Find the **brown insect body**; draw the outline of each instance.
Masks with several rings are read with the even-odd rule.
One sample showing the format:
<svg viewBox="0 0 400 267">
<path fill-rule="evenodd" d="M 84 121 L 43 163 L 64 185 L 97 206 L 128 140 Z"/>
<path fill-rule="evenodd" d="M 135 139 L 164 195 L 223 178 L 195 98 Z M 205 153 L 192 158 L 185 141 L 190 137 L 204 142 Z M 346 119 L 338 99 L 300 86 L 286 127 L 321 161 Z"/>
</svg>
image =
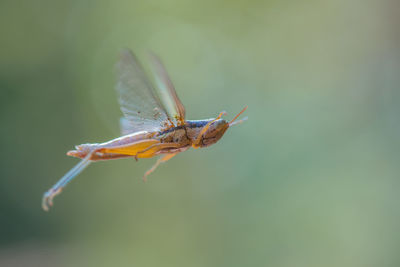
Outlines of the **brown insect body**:
<svg viewBox="0 0 400 267">
<path fill-rule="evenodd" d="M 142 158 L 150 157 L 146 154 L 138 152 L 136 155 L 132 155 L 104 152 L 105 149 L 110 150 L 117 148 L 131 145 L 148 139 L 159 140 L 160 143 L 167 144 L 176 144 L 176 147 L 166 147 L 156 152 L 155 155 L 182 152 L 193 146 L 194 148 L 210 146 L 218 141 L 224 134 L 229 127 L 229 123 L 225 120 L 221 119 L 210 119 L 206 120 L 187 120 L 184 125 L 173 127 L 157 132 L 139 132 L 120 137 L 104 143 L 83 144 L 76 146 L 76 150 L 68 151 L 67 155 L 81 158 L 85 158 L 90 152 L 91 154 L 90 160 L 94 161 L 116 159 L 129 157 Z M 209 124 L 205 132 L 201 135 L 199 144 L 197 146 L 195 142 L 206 125 Z"/>
<path fill-rule="evenodd" d="M 123 136 L 103 143 L 84 144 L 76 146 L 76 150 L 68 151 L 67 155 L 83 159 L 68 172 L 51 188 L 43 195 L 42 206 L 45 211 L 53 204 L 52 199 L 75 177 L 93 161 L 107 160 L 131 157 L 137 158 L 150 158 L 158 155 L 162 155 L 151 169 L 145 173 L 144 180 L 161 163 L 166 162 L 178 153 L 185 151 L 191 147 L 195 148 L 206 147 L 216 143 L 224 134 L 229 127 L 242 121 L 234 122 L 247 107 L 242 110 L 234 119 L 228 122 L 221 118 L 226 112 L 221 112 L 217 118 L 204 120 L 185 120 L 185 109 L 177 95 L 164 67 L 157 57 L 152 57 L 160 94 L 155 93 L 142 68 L 130 50 L 124 50 L 117 65 L 118 79 L 116 88 L 119 95 L 119 102 L 124 116 L 121 120 L 121 132 Z M 161 95 L 161 101 L 157 95 Z"/>
</svg>

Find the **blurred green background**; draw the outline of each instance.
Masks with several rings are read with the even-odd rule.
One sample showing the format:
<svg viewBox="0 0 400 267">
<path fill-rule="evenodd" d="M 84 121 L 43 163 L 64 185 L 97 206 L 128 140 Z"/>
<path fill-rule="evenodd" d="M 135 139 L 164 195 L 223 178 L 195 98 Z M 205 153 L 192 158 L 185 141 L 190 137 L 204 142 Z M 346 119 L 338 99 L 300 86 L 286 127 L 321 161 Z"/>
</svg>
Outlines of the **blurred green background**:
<svg viewBox="0 0 400 267">
<path fill-rule="evenodd" d="M 64 1 L 21 1 L 1 0 L 0 5 L 0 138 L 1 142 L 0 183 L 0 266 L 295 266 L 400 266 L 399 148 L 400 118 L 400 36 L 399 32 L 400 2 L 387 0 L 265 1 Z M 128 159 L 96 163 L 83 172 L 55 201 L 55 207 L 48 213 L 41 210 L 41 195 L 79 160 L 65 156 L 66 151 L 81 143 L 105 141 L 118 136 L 120 113 L 114 88 L 115 79 L 113 70 L 119 50 L 129 46 L 144 62 L 147 51 L 154 51 L 162 58 L 186 107 L 188 120 L 214 117 L 224 109 L 230 119 L 247 104 L 249 121 L 228 131 L 220 142 L 208 149 L 187 151 L 160 167 L 143 183 L 140 178 L 156 159 L 139 160 Z"/>
</svg>

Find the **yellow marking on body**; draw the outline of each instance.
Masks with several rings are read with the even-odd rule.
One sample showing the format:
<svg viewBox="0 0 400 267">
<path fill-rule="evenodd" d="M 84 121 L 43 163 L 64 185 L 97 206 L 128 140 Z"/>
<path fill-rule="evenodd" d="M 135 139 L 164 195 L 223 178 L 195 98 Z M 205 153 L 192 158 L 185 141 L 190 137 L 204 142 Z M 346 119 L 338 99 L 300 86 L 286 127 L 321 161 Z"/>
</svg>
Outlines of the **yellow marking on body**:
<svg viewBox="0 0 400 267">
<path fill-rule="evenodd" d="M 155 144 L 154 144 L 141 151 L 138 151 L 136 155 L 137 158 L 151 157 L 156 155 L 156 153 L 163 149 L 170 148 L 177 148 L 181 147 L 181 144 L 175 143 L 157 143 Z M 146 156 L 143 156 L 144 155 Z"/>
<path fill-rule="evenodd" d="M 120 154 L 134 156 L 137 158 L 150 158 L 155 156 L 160 150 L 168 148 L 178 148 L 182 146 L 180 144 L 172 143 L 162 143 L 158 140 L 153 139 L 143 140 L 132 144 L 115 147 L 107 148 L 101 148 L 95 152 L 106 153 Z"/>
<path fill-rule="evenodd" d="M 153 145 L 158 144 L 161 142 L 159 140 L 151 139 L 146 139 L 148 140 L 144 140 L 136 142 L 132 144 L 114 147 L 107 148 L 101 148 L 95 152 L 106 153 L 122 154 L 126 155 L 135 156 L 141 151 L 147 150 L 146 152 L 142 153 L 137 157 L 144 158 L 148 158 L 154 156 L 155 150 L 157 149 L 154 149 L 147 149 Z"/>
</svg>

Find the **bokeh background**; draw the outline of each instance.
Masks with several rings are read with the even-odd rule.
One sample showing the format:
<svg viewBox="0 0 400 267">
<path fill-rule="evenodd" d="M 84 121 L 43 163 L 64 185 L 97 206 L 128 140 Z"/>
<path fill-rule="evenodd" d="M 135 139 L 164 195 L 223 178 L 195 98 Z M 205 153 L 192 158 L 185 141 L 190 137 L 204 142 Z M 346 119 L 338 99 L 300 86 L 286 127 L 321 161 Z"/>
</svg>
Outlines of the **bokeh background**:
<svg viewBox="0 0 400 267">
<path fill-rule="evenodd" d="M 206 0 L 202 1 L 23 1 L 1 0 L 0 11 L 0 266 L 327 266 L 400 266 L 399 148 L 400 118 L 400 36 L 399 31 L 400 2 L 395 0 L 255 1 Z M 141 180 L 143 173 L 154 163 L 154 159 L 136 161 L 131 159 L 96 163 L 88 168 L 55 199 L 55 206 L 48 214 L 40 208 L 42 194 L 78 161 L 64 154 L 75 145 L 88 142 L 101 142 L 118 136 L 119 109 L 114 88 L 115 79 L 113 70 L 120 48 L 129 47 L 145 62 L 147 51 L 154 51 L 162 58 L 185 105 L 189 119 L 209 118 L 226 109 L 230 119 L 247 104 L 249 121 L 228 131 L 219 143 L 207 149 L 187 151 L 157 169 L 145 184 Z"/>
</svg>

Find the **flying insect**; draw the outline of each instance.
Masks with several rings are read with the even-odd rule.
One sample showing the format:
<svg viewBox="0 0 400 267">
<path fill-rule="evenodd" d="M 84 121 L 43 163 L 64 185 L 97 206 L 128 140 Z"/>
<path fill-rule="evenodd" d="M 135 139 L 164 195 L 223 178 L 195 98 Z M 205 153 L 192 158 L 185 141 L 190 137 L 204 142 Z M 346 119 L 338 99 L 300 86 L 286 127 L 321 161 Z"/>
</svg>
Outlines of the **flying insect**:
<svg viewBox="0 0 400 267">
<path fill-rule="evenodd" d="M 144 175 L 143 180 L 162 163 L 167 161 L 177 154 L 185 151 L 191 147 L 196 148 L 207 147 L 219 141 L 228 128 L 247 119 L 237 120 L 240 115 L 246 110 L 247 106 L 229 122 L 221 118 L 227 113 L 222 112 L 215 118 L 200 120 L 186 120 L 184 107 L 178 96 L 165 68 L 156 55 L 150 55 L 157 86 L 155 88 L 146 75 L 138 60 L 130 50 L 125 49 L 121 51 L 119 60 L 116 66 L 117 78 L 116 90 L 118 91 L 120 108 L 124 116 L 120 121 L 121 132 L 122 136 L 104 143 L 94 143 L 78 145 L 75 150 L 68 151 L 67 155 L 83 159 L 79 163 L 63 176 L 54 186 L 44 193 L 42 201 L 42 207 L 46 212 L 53 203 L 53 198 L 60 193 L 67 184 L 90 164 L 95 161 L 125 158 L 149 158 L 160 155 L 160 157 L 152 167 Z"/>
</svg>

